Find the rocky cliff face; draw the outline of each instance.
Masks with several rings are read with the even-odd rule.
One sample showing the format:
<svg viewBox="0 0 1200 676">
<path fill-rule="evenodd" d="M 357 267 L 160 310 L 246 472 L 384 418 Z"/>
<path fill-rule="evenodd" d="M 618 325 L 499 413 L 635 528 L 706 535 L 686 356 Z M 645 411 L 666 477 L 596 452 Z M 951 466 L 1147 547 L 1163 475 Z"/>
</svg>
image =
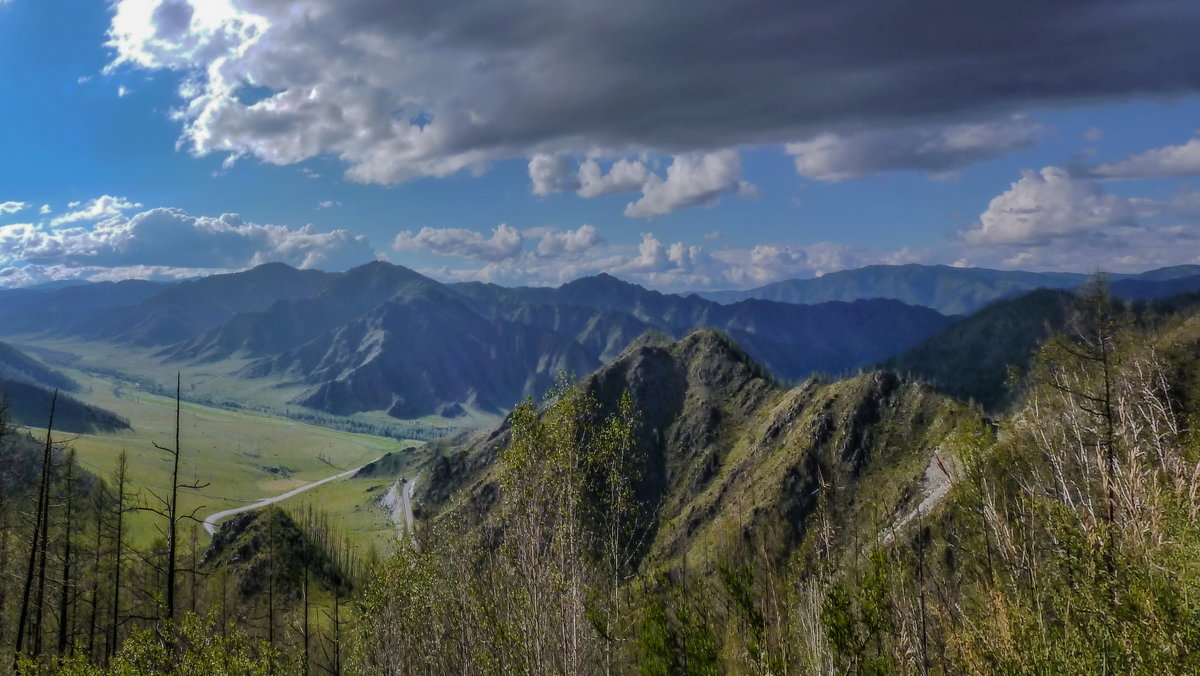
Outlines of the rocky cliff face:
<svg viewBox="0 0 1200 676">
<path fill-rule="evenodd" d="M 726 335 L 702 330 L 678 342 L 649 339 L 640 341 L 578 385 L 595 396 L 603 412 L 614 411 L 623 392 L 628 391 L 640 416 L 633 481 L 643 509 L 653 517 L 652 539 L 646 550 L 647 561 L 717 560 L 708 554 L 729 549 L 783 557 L 804 542 L 821 518 L 843 525 L 831 538 L 874 537 L 921 501 L 929 482 L 926 474 L 940 445 L 971 412 L 951 399 L 883 370 L 836 382 L 810 380 L 789 391 L 776 383 Z M 483 523 L 501 493 L 496 470 L 497 455 L 507 442 L 507 428 L 501 427 L 441 444 L 427 481 L 418 488 L 418 516 L 429 519 L 454 511 L 473 512 L 472 518 Z"/>
</svg>

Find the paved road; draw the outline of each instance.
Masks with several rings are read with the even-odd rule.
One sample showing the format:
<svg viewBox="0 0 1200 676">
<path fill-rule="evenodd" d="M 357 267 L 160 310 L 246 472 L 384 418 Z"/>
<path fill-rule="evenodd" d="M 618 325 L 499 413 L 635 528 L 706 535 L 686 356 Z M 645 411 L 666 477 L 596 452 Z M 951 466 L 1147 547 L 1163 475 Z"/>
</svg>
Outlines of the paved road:
<svg viewBox="0 0 1200 676">
<path fill-rule="evenodd" d="M 217 522 L 236 514 L 257 509 L 285 500 L 305 491 L 329 482 L 349 476 L 359 471 L 363 467 L 356 467 L 333 476 L 301 486 L 278 496 L 267 498 L 251 504 L 214 513 L 204 519 L 203 526 L 210 535 L 215 535 Z M 409 525 L 411 529 L 411 508 L 408 512 Z"/>
</svg>

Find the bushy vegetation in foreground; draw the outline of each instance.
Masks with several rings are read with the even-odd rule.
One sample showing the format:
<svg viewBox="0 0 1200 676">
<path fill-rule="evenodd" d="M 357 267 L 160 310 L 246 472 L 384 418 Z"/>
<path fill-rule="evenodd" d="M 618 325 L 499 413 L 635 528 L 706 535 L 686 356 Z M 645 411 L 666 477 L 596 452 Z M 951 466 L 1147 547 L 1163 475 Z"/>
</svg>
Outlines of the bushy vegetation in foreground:
<svg viewBox="0 0 1200 676">
<path fill-rule="evenodd" d="M 947 496 L 898 530 L 839 549 L 838 524 L 818 517 L 803 544 L 782 561 L 755 554 L 755 542 L 723 559 L 651 570 L 628 568 L 649 525 L 638 521 L 643 506 L 620 502 L 624 489 L 619 470 L 636 417 L 632 411 L 585 425 L 595 403 L 565 392 L 539 418 L 528 404 L 514 414 L 512 444 L 500 455 L 505 481 L 495 518 L 482 526 L 445 520 L 423 534 L 419 547 L 403 547 L 382 567 L 362 598 L 362 622 L 353 664 L 366 673 L 1093 673 L 1185 673 L 1200 670 L 1196 647 L 1200 634 L 1200 445 L 1194 432 L 1198 322 L 1179 320 L 1151 331 L 1138 326 L 1098 288 L 1080 298 L 1067 329 L 1044 344 L 1022 385 L 1022 404 L 1010 419 L 957 432 L 939 451 L 955 480 Z"/>
</svg>

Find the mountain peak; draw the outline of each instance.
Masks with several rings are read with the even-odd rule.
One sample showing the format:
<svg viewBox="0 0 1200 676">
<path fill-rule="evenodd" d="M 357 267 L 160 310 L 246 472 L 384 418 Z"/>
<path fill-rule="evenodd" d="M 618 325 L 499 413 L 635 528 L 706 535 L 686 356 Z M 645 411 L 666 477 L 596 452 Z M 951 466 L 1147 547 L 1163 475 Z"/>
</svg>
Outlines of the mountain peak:
<svg viewBox="0 0 1200 676">
<path fill-rule="evenodd" d="M 622 280 L 606 272 L 601 272 L 594 275 L 582 277 L 563 284 L 560 290 L 575 289 L 618 289 L 641 288 L 639 285 Z"/>
<path fill-rule="evenodd" d="M 278 261 L 272 261 L 260 264 L 246 271 L 247 272 L 255 272 L 264 273 L 278 271 L 294 271 L 298 269 L 286 263 Z"/>
</svg>

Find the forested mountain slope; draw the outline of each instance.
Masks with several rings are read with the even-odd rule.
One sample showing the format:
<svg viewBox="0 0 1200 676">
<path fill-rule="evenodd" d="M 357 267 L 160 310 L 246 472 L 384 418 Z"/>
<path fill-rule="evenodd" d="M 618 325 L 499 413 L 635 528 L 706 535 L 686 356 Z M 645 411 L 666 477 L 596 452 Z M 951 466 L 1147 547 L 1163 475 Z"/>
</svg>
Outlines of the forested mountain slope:
<svg viewBox="0 0 1200 676">
<path fill-rule="evenodd" d="M 370 614 L 361 664 L 420 670 L 472 670 L 493 662 L 599 674 L 608 669 L 654 673 L 1194 673 L 1200 661 L 1190 637 L 1200 635 L 1193 599 L 1200 598 L 1200 503 L 1195 488 L 1200 461 L 1193 426 L 1200 417 L 1200 316 L 1189 302 L 1149 323 L 1093 285 L 1068 302 L 1064 332 L 1053 332 L 1035 351 L 1010 414 L 989 421 L 969 407 L 885 372 L 780 390 L 722 336 L 703 331 L 680 342 L 640 343 L 573 389 L 561 390 L 542 408 L 524 404 L 498 429 L 442 444 L 442 458 L 418 481 L 419 549 L 407 547 L 393 556 L 365 596 Z M 419 631 L 388 631 L 404 621 Z"/>
<path fill-rule="evenodd" d="M 921 494 L 934 451 L 957 425 L 975 417 L 967 408 L 924 386 L 903 380 L 890 372 L 878 371 L 835 382 L 810 380 L 791 390 L 779 386 L 727 336 L 702 330 L 678 342 L 640 341 L 579 385 L 582 396 L 596 400 L 598 419 L 617 413 L 622 395 L 628 391 L 638 419 L 628 478 L 649 529 L 645 552 L 651 562 L 706 561 L 741 542 L 760 543 L 778 561 L 787 556 L 813 526 L 822 487 L 838 486 L 823 504 L 824 517 L 863 524 L 865 538 L 912 508 Z M 418 510 L 425 519 L 466 509 L 469 521 L 486 519 L 503 492 L 496 464 L 498 451 L 511 441 L 509 427 L 503 427 L 442 444 L 442 454 L 418 488 Z M 870 512 L 861 509 L 862 495 L 872 495 Z"/>
</svg>

